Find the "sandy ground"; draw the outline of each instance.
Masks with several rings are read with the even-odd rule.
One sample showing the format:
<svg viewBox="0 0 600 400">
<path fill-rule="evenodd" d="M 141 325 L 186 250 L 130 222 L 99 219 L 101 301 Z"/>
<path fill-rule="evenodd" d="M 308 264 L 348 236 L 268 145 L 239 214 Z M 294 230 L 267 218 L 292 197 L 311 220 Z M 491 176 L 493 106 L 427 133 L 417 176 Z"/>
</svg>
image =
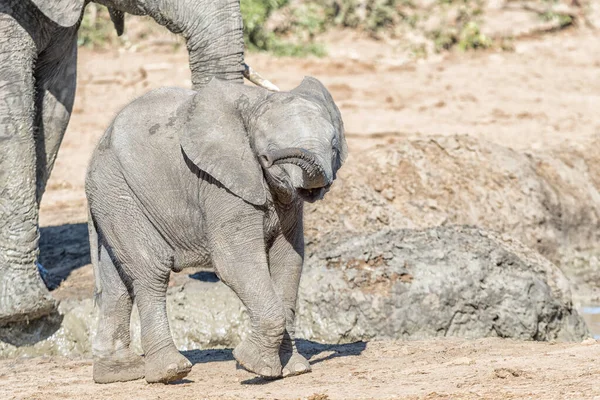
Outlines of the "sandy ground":
<svg viewBox="0 0 600 400">
<path fill-rule="evenodd" d="M 493 339 L 473 340 L 444 339 L 413 342 L 377 342 L 327 346 L 304 343 L 300 351 L 309 356 L 313 369 L 312 373 L 275 381 L 262 380 L 236 367 L 229 350 L 190 351 L 185 353 L 195 365 L 187 378 L 174 384 L 147 384 L 144 380 L 104 385 L 94 384 L 91 380 L 92 368 L 90 360 L 71 360 L 50 358 L 9 360 L 0 361 L 0 398 L 5 399 L 174 399 L 306 399 L 315 400 L 340 399 L 600 399 L 600 343 L 572 344 L 554 344 Z"/>
<path fill-rule="evenodd" d="M 515 53 L 452 54 L 403 65 L 386 44 L 343 33 L 331 34 L 330 56 L 324 59 L 276 59 L 263 55 L 249 55 L 250 64 L 285 90 L 296 86 L 305 74 L 320 78 L 330 89 L 342 112 L 352 154 L 397 135 L 466 133 L 522 150 L 567 145 L 584 146 L 589 138 L 600 133 L 600 41 L 594 32 L 574 30 L 517 43 Z M 570 344 L 528 343 L 490 339 L 473 341 L 445 340 L 327 346 L 305 343 L 303 351 L 311 356 L 314 373 L 273 382 L 259 380 L 236 368 L 229 350 L 188 352 L 195 365 L 188 379 L 175 385 L 149 385 L 141 381 L 100 386 L 92 383 L 90 360 L 39 359 L 0 360 L 0 399 L 68 399 L 253 398 L 305 398 L 314 400 L 359 398 L 564 399 L 600 398 L 600 344 Z M 81 51 L 79 62 L 79 84 L 74 114 L 42 203 L 41 226 L 60 235 L 61 229 L 71 229 L 70 235 L 84 235 L 86 218 L 83 186 L 86 166 L 97 139 L 121 107 L 148 90 L 161 86 L 190 86 L 186 52 L 156 49 L 139 53 Z M 72 272 L 74 287 L 90 288 L 91 273 L 88 267 Z M 71 254 L 67 243 L 63 251 L 66 258 Z"/>
</svg>

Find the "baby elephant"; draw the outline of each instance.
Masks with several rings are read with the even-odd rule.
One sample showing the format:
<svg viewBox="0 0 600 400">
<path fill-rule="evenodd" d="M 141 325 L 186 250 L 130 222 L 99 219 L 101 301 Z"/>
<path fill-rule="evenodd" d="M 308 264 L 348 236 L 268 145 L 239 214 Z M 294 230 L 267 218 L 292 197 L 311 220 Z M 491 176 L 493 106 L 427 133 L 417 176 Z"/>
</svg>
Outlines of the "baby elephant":
<svg viewBox="0 0 600 400">
<path fill-rule="evenodd" d="M 347 153 L 341 116 L 327 89 L 317 79 L 306 77 L 298 87 L 288 92 L 275 92 L 214 79 L 199 91 L 171 88 L 157 89 L 131 103 L 117 116 L 98 144 L 87 173 L 86 192 L 89 204 L 89 222 L 91 249 L 96 281 L 96 299 L 100 312 L 98 330 L 93 342 L 94 380 L 101 383 L 145 378 L 148 382 L 167 382 L 180 379 L 189 373 L 192 364 L 176 349 L 170 333 L 166 310 L 166 294 L 170 272 L 189 267 L 212 266 L 222 281 L 239 296 L 250 316 L 251 332 L 234 350 L 234 357 L 245 369 L 265 377 L 277 377 L 309 372 L 310 364 L 297 352 L 294 342 L 294 323 L 297 295 L 304 254 L 303 223 L 303 202 L 321 199 L 330 187 Z M 130 350 L 130 317 L 134 298 L 139 311 L 144 359 Z"/>
</svg>

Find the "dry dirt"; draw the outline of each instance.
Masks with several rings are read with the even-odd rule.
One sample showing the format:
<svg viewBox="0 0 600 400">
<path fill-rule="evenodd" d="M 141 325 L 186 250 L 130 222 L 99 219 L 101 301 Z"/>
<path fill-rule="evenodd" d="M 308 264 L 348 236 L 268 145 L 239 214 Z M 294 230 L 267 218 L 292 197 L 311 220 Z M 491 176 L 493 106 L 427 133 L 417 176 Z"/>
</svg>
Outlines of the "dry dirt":
<svg viewBox="0 0 600 400">
<path fill-rule="evenodd" d="M 0 399 L 102 399 L 121 400 L 144 399 L 308 399 L 312 400 L 347 399 L 600 399 L 600 387 L 597 383 L 600 375 L 600 343 L 568 344 L 525 342 L 497 339 L 471 340 L 446 339 L 410 342 L 375 342 L 328 346 L 305 343 L 300 350 L 309 357 L 313 369 L 312 373 L 275 381 L 265 381 L 237 368 L 229 349 L 185 352 L 195 365 L 186 380 L 168 385 L 156 384 L 150 385 L 141 380 L 132 382 L 103 385 L 95 384 L 91 381 L 92 370 L 91 361 L 50 358 L 8 360 L 0 361 Z"/>
<path fill-rule="evenodd" d="M 357 158 L 361 150 L 402 135 L 467 134 L 520 150 L 576 145 L 584 148 L 600 130 L 600 78 L 600 42 L 595 31 L 573 30 L 517 43 L 515 52 L 502 53 L 487 52 L 443 55 L 426 61 L 399 64 L 388 45 L 343 32 L 329 35 L 329 57 L 322 59 L 277 59 L 263 55 L 248 55 L 249 63 L 283 89 L 295 87 L 305 74 L 320 78 L 330 89 L 343 114 L 351 152 Z M 312 356 L 313 374 L 270 382 L 255 379 L 244 371 L 236 370 L 229 350 L 197 351 L 187 354 L 196 364 L 188 379 L 175 385 L 147 385 L 143 381 L 97 386 L 91 380 L 91 361 L 41 358 L 0 361 L 0 399 L 94 399 L 283 398 L 331 399 L 366 398 L 465 398 L 600 399 L 600 344 L 563 344 L 518 342 L 496 339 L 470 341 L 450 339 L 401 343 L 376 343 L 328 346 L 306 343 L 303 350 Z M 45 195 L 41 210 L 42 241 L 51 236 L 73 268 L 90 262 L 80 256 L 86 218 L 83 186 L 86 166 L 95 143 L 119 108 L 148 90 L 161 86 L 190 86 L 185 50 L 154 49 L 136 53 L 80 51 L 79 84 L 74 114 Z M 60 292 L 62 296 L 89 294 L 91 274 L 88 266 L 73 272 Z"/>
</svg>

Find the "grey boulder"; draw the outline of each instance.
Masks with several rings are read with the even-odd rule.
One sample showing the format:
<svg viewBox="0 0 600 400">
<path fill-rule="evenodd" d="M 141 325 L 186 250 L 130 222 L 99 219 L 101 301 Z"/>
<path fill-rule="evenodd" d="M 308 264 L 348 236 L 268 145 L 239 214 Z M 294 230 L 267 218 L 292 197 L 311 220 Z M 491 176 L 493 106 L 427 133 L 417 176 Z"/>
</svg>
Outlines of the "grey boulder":
<svg viewBox="0 0 600 400">
<path fill-rule="evenodd" d="M 500 337 L 527 340 L 580 340 L 589 335 L 585 324 L 573 306 L 568 281 L 560 270 L 542 256 L 513 239 L 476 228 L 455 226 L 416 230 L 386 230 L 364 237 L 355 237 L 339 243 L 324 241 L 307 259 L 301 286 L 299 314 L 299 336 L 327 342 L 345 342 L 374 339 L 420 339 L 432 337 L 451 336 L 471 338 Z"/>
</svg>

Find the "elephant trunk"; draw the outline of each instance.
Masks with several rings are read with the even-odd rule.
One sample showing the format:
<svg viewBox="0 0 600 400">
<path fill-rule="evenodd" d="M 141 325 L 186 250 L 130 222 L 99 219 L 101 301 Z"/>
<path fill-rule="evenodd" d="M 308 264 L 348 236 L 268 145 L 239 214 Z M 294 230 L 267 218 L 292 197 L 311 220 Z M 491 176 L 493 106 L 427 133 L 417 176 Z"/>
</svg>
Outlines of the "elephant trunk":
<svg viewBox="0 0 600 400">
<path fill-rule="evenodd" d="M 314 155 L 307 150 L 300 148 L 287 148 L 285 149 L 273 150 L 262 154 L 259 158 L 263 168 L 269 168 L 273 165 L 284 164 L 293 164 L 299 166 L 308 176 L 311 182 L 319 186 L 324 186 L 328 184 L 326 174 Z"/>
<path fill-rule="evenodd" d="M 181 34 L 186 40 L 189 56 L 189 63 L 192 74 L 193 89 L 197 89 L 203 86 L 214 76 L 224 80 L 242 82 L 244 69 L 244 47 L 242 27 L 242 19 L 239 6 L 239 0 L 182 0 L 178 1 L 166 0 L 149 0 L 144 4 L 145 12 L 172 32 L 176 34 Z"/>
<path fill-rule="evenodd" d="M 171 32 L 182 35 L 186 40 L 189 56 L 189 63 L 192 74 L 192 84 L 194 89 L 198 89 L 206 84 L 213 76 L 224 80 L 242 83 L 244 76 L 255 83 L 270 90 L 277 90 L 276 86 L 252 71 L 244 62 L 244 49 L 243 26 L 239 0 L 147 0 L 144 4 L 145 12 L 152 17 L 160 24 L 166 26 Z"/>
</svg>

